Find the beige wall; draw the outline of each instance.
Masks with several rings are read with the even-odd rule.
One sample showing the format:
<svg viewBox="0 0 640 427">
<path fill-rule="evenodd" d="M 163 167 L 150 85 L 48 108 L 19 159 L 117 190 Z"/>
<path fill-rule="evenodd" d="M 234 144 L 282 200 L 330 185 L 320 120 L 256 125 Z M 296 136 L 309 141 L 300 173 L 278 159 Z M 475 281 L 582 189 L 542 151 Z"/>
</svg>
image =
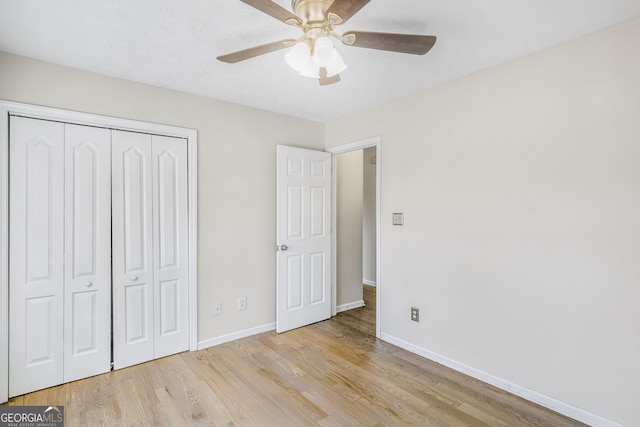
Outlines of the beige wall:
<svg viewBox="0 0 640 427">
<path fill-rule="evenodd" d="M 337 202 L 336 217 L 337 237 L 336 241 L 337 247 L 336 257 L 337 261 L 337 293 L 336 304 L 339 311 L 343 306 L 361 302 L 363 298 L 362 281 L 363 249 L 363 224 L 362 220 L 363 192 L 363 149 L 336 155 L 336 180 Z"/>
<path fill-rule="evenodd" d="M 640 425 L 637 388 L 640 381 L 640 75 L 640 17 L 614 27 L 435 88 L 352 117 L 327 124 L 325 140 L 338 145 L 380 134 L 384 164 L 382 171 L 382 218 L 390 218 L 393 211 L 405 212 L 405 227 L 392 227 L 389 221 L 382 221 L 381 332 L 516 384 L 626 425 Z M 421 323 L 410 322 L 409 306 L 421 307 Z"/>
<path fill-rule="evenodd" d="M 321 124 L 187 94 L 108 77 L 16 56 L 0 53 L 0 99 L 198 129 L 199 143 L 198 179 L 199 263 L 198 310 L 199 342 L 275 322 L 275 220 L 276 144 L 322 149 L 324 130 Z M 247 310 L 236 311 L 237 296 L 247 296 Z M 222 302 L 222 314 L 214 317 L 212 313 L 214 302 Z"/>
<path fill-rule="evenodd" d="M 371 284 L 376 284 L 376 164 L 372 164 L 372 159 L 375 160 L 376 156 L 376 147 L 371 147 L 363 150 L 363 250 L 363 280 Z"/>
</svg>

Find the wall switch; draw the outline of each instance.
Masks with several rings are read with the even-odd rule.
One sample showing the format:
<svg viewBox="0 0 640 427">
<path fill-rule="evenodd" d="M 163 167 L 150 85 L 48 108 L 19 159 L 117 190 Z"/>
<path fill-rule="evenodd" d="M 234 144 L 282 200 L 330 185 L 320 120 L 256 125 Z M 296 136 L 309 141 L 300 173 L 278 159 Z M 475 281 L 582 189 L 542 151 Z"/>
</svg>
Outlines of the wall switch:
<svg viewBox="0 0 640 427">
<path fill-rule="evenodd" d="M 392 216 L 392 224 L 395 225 L 400 226 L 404 225 L 404 214 L 402 213 L 393 213 Z"/>
<path fill-rule="evenodd" d="M 417 322 L 419 322 L 419 308 L 413 307 L 411 307 L 411 320 Z"/>
<path fill-rule="evenodd" d="M 216 303 L 215 305 L 214 303 L 213 314 L 216 315 L 220 315 L 221 313 L 221 303 Z"/>
<path fill-rule="evenodd" d="M 237 304 L 237 308 L 238 310 L 242 310 L 246 309 L 247 305 L 246 297 L 242 296 L 244 297 L 238 297 Z"/>
</svg>

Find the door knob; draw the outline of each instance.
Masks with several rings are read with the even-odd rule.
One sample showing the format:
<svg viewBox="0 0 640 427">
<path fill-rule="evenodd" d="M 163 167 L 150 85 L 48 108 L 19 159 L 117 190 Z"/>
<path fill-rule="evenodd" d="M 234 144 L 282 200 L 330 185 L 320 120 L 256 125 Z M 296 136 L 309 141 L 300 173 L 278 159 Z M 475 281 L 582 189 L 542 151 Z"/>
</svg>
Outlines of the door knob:
<svg viewBox="0 0 640 427">
<path fill-rule="evenodd" d="M 85 284 L 86 287 L 91 287 L 93 285 L 91 281 L 87 281 Z"/>
<path fill-rule="evenodd" d="M 281 251 L 286 251 L 288 250 L 288 246 L 286 245 L 281 245 L 280 248 Z"/>
<path fill-rule="evenodd" d="M 136 276 L 131 276 L 131 280 L 133 281 L 137 281 L 138 279 L 138 277 Z"/>
</svg>

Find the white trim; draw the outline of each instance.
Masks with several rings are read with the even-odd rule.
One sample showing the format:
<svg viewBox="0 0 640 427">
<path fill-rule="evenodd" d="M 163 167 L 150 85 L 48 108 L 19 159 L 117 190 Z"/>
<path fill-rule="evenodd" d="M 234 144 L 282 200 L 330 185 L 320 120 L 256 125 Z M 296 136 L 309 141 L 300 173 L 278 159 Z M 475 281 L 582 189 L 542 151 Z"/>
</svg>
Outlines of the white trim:
<svg viewBox="0 0 640 427">
<path fill-rule="evenodd" d="M 331 239 L 332 237 L 331 246 L 331 262 L 332 266 L 331 275 L 331 288 L 332 308 L 331 315 L 334 316 L 337 314 L 337 169 L 338 165 L 336 156 L 332 154 L 332 178 L 331 182 L 332 188 L 331 192 L 332 198 Z"/>
<path fill-rule="evenodd" d="M 8 244 L 7 240 L 8 222 L 8 147 L 9 125 L 8 118 L 9 114 L 76 124 L 102 127 L 121 130 L 156 134 L 187 139 L 188 158 L 189 248 L 189 308 L 190 312 L 189 327 L 189 346 L 191 351 L 197 349 L 197 156 L 197 130 L 192 129 L 86 113 L 0 100 L 0 297 L 0 345 L 4 350 L 0 352 L 0 402 L 6 401 L 5 396 L 8 391 L 8 307 L 7 299 L 8 291 Z"/>
<path fill-rule="evenodd" d="M 382 137 L 376 136 L 333 147 L 327 148 L 326 147 L 325 151 L 335 155 L 358 150 L 373 147 L 378 147 Z"/>
<path fill-rule="evenodd" d="M 447 357 L 414 345 L 405 341 L 383 333 L 380 339 L 457 371 L 501 389 L 532 402 L 589 425 L 604 427 L 624 427 L 623 425 L 549 396 L 513 383 L 493 375 L 456 361 Z"/>
<path fill-rule="evenodd" d="M 8 164 L 8 114 L 0 113 L 0 350 L 0 384 L 0 403 L 8 402 L 8 377 L 9 373 L 8 362 L 8 353 L 9 349 L 8 342 L 8 236 L 8 181 L 9 177 Z"/>
<path fill-rule="evenodd" d="M 375 287 L 377 286 L 376 281 L 366 280 L 368 279 L 363 279 L 363 284 L 369 286 Z"/>
<path fill-rule="evenodd" d="M 202 341 L 198 343 L 198 350 L 201 350 L 229 342 L 270 331 L 275 330 L 276 326 L 275 322 L 244 330 L 224 335 L 214 338 Z"/>
<path fill-rule="evenodd" d="M 189 264 L 188 268 L 189 286 L 189 311 L 190 315 L 189 322 L 189 348 L 191 352 L 197 350 L 198 342 L 198 335 L 197 331 L 198 327 L 197 319 L 198 303 L 198 277 L 197 273 L 198 269 L 198 253 L 197 249 L 198 231 L 198 172 L 197 167 L 198 163 L 197 130 L 191 130 L 187 141 L 188 169 L 188 216 L 189 228 L 188 232 L 189 236 Z"/>
<path fill-rule="evenodd" d="M 360 301 L 355 301 L 350 303 L 344 304 L 341 305 L 336 307 L 336 311 L 337 313 L 354 309 L 366 306 L 364 300 L 358 300 Z"/>
<path fill-rule="evenodd" d="M 381 235 L 381 166 L 382 160 L 381 145 L 381 137 L 377 136 L 334 147 L 327 148 L 326 151 L 332 154 L 332 160 L 333 164 L 332 171 L 333 198 L 332 203 L 332 230 L 337 230 L 337 201 L 335 188 L 336 184 L 336 155 L 348 152 L 372 147 L 376 147 L 376 259 L 376 275 L 377 281 L 376 304 L 376 337 L 381 338 L 381 296 L 382 292 L 381 265 L 382 254 Z M 332 255 L 333 259 L 332 276 L 332 316 L 337 313 L 336 301 L 337 289 L 337 274 L 336 270 L 337 262 L 337 244 L 336 233 L 332 231 Z"/>
</svg>

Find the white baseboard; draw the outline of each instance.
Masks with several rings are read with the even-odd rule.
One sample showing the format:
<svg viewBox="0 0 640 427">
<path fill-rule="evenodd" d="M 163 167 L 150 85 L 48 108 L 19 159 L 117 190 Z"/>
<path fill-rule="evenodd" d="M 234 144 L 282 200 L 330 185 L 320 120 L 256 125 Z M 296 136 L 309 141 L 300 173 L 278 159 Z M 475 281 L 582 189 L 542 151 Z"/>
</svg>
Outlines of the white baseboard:
<svg viewBox="0 0 640 427">
<path fill-rule="evenodd" d="M 364 300 L 359 300 L 361 301 L 357 301 L 341 305 L 336 307 L 336 313 L 353 309 L 366 306 L 365 305 Z"/>
<path fill-rule="evenodd" d="M 276 324 L 274 323 L 267 324 L 244 330 L 224 335 L 214 338 L 198 342 L 198 350 L 204 349 L 229 342 L 239 339 L 255 335 L 273 330 L 275 330 Z"/>
<path fill-rule="evenodd" d="M 402 340 L 386 334 L 381 333 L 381 339 L 394 345 L 443 365 L 489 384 L 564 415 L 592 426 L 605 427 L 625 427 L 613 421 L 587 411 L 543 394 L 518 385 L 490 374 L 414 345 Z"/>
<path fill-rule="evenodd" d="M 376 281 L 366 280 L 368 279 L 363 279 L 363 284 L 370 286 L 374 286 L 373 287 L 377 286 L 377 282 Z"/>
</svg>

